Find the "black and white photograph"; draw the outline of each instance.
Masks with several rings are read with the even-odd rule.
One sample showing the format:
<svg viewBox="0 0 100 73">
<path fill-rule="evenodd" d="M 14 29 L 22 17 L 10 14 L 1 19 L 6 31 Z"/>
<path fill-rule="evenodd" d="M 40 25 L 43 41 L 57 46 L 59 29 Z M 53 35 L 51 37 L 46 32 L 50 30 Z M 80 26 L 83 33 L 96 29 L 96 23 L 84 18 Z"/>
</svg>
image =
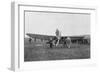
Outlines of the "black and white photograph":
<svg viewBox="0 0 100 73">
<path fill-rule="evenodd" d="M 40 61 L 44 61 L 61 60 L 65 60 L 86 59 L 90 59 L 91 57 L 90 52 L 91 54 L 91 49 L 90 47 L 91 45 L 90 40 L 91 42 L 90 22 L 90 18 L 91 18 L 89 13 L 80 13 L 66 12 L 62 12 L 44 11 L 33 11 L 25 10 L 24 13 L 24 62 Z"/>
</svg>

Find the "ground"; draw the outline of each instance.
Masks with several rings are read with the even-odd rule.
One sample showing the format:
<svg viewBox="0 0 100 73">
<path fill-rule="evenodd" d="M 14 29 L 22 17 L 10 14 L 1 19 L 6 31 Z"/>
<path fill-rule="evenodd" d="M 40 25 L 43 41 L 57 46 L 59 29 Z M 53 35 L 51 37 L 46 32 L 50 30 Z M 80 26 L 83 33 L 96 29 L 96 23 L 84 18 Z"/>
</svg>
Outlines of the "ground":
<svg viewBox="0 0 100 73">
<path fill-rule="evenodd" d="M 72 44 L 71 47 L 72 48 L 62 47 L 60 45 L 57 47 L 49 48 L 48 45 L 44 44 L 46 43 L 35 42 L 29 43 L 28 39 L 25 38 L 24 41 L 24 60 L 25 62 L 30 61 L 38 61 L 53 60 L 63 60 L 67 59 L 65 60 L 70 59 L 89 59 L 90 57 L 90 45 L 84 44 L 86 45 L 80 44 Z"/>
</svg>

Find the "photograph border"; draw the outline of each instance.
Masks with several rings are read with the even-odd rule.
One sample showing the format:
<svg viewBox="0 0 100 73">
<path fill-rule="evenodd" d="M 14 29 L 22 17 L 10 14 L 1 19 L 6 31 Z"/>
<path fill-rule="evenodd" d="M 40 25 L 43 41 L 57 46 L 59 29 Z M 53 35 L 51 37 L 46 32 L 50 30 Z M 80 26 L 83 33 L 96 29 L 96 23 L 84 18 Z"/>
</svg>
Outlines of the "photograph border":
<svg viewBox="0 0 100 73">
<path fill-rule="evenodd" d="M 96 23 L 96 12 L 97 8 L 96 7 L 82 6 L 72 5 L 64 7 L 62 6 L 50 6 L 38 5 L 34 5 L 31 3 L 28 4 L 19 2 L 12 2 L 11 7 L 11 41 L 12 39 L 11 44 L 11 69 L 15 71 L 23 70 L 38 69 L 45 68 L 44 69 L 48 67 L 50 67 L 48 68 L 52 67 L 54 68 L 55 66 L 60 67 L 58 66 L 65 67 L 72 66 L 70 67 L 76 66 L 80 66 L 87 65 L 96 64 L 96 49 L 94 49 L 95 47 L 95 35 L 96 27 L 95 29 L 96 25 L 95 27 Z M 25 22 L 21 22 L 24 20 L 24 10 L 28 9 L 28 7 L 30 11 L 33 8 L 31 7 L 36 7 L 35 11 L 37 11 L 38 8 L 38 10 L 39 11 L 41 11 L 41 8 L 44 8 L 44 10 L 48 10 L 50 8 L 52 12 L 53 10 L 55 13 L 55 11 L 60 12 L 59 11 L 60 10 L 64 10 L 68 9 L 70 13 L 70 10 L 72 10 L 72 13 L 78 12 L 75 10 L 78 10 L 82 12 L 82 13 L 86 13 L 83 11 L 87 11 L 88 14 L 89 12 L 92 16 L 91 17 L 92 22 L 91 20 L 92 24 L 91 22 L 91 35 L 92 33 L 91 40 L 91 47 L 93 51 L 92 52 L 91 56 L 92 58 L 89 60 L 73 60 L 75 61 L 70 60 L 66 61 L 68 60 L 54 61 L 41 61 L 43 62 L 39 61 L 41 62 L 27 63 L 27 64 L 22 61 L 23 56 L 21 52 L 25 50 L 21 49 L 19 49 L 23 47 L 22 42 L 25 41 L 21 38 L 19 37 L 24 37 L 20 34 L 23 34 L 23 30 L 25 30 L 22 24 L 20 24 Z M 56 9 L 58 9 L 58 11 L 57 10 L 54 11 L 55 8 Z M 76 64 L 79 63 L 78 65 Z M 30 6 L 31 8 L 29 8 Z M 92 56 L 93 53 L 93 57 Z M 69 64 L 66 64 L 67 63 Z M 84 64 L 81 64 L 82 63 Z M 44 64 L 44 67 L 43 66 Z"/>
</svg>

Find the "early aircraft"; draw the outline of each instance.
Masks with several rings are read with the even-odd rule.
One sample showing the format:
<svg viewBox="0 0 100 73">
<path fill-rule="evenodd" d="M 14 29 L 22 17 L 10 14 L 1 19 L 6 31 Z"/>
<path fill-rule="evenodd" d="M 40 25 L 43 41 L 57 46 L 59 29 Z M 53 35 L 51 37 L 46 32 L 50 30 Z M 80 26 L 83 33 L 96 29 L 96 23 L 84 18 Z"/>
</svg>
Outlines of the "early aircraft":
<svg viewBox="0 0 100 73">
<path fill-rule="evenodd" d="M 68 46 L 66 47 L 70 48 L 71 41 L 70 37 L 62 36 L 61 37 L 61 33 L 57 28 L 55 33 L 56 35 L 55 36 L 45 35 L 35 34 L 27 33 L 26 36 L 27 34 L 30 38 L 29 39 L 30 44 L 31 42 L 31 41 L 34 37 L 34 41 L 36 41 L 36 39 L 41 39 L 39 40 L 44 41 L 45 40 L 47 45 L 48 43 L 51 49 L 53 46 L 59 46 L 57 45 L 62 44 L 64 46 Z"/>
<path fill-rule="evenodd" d="M 83 43 L 84 36 L 61 36 L 61 33 L 57 28 L 55 33 L 56 35 L 55 36 L 49 35 L 45 35 L 37 34 L 27 33 L 26 36 L 27 34 L 30 38 L 29 39 L 30 44 L 33 38 L 35 42 L 37 40 L 35 39 L 39 39 L 43 42 L 44 41 L 46 41 L 46 44 L 49 44 L 50 49 L 51 48 L 54 46 L 57 47 L 60 43 L 63 47 L 67 47 L 70 48 L 72 43 L 79 43 L 77 44 Z"/>
</svg>

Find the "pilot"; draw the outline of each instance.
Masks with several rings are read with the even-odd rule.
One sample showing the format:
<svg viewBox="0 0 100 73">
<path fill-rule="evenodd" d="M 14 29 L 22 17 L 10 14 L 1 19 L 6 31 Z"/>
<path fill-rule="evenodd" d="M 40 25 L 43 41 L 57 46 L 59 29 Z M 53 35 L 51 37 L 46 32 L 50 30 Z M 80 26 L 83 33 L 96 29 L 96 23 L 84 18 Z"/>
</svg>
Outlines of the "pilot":
<svg viewBox="0 0 100 73">
<path fill-rule="evenodd" d="M 57 41 L 55 45 L 58 46 L 61 36 L 61 33 L 57 28 L 55 33 L 56 35 Z"/>
</svg>

